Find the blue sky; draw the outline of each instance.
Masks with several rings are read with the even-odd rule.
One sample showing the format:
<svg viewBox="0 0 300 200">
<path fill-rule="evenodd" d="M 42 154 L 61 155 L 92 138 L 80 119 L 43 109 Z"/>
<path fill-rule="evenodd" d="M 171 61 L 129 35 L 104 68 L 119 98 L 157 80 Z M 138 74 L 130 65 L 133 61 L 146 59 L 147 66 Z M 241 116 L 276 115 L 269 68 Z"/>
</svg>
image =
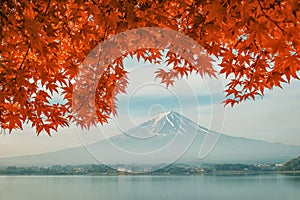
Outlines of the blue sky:
<svg viewBox="0 0 300 200">
<path fill-rule="evenodd" d="M 267 92 L 264 98 L 245 102 L 233 108 L 229 107 L 225 107 L 220 103 L 224 100 L 224 95 L 223 91 L 226 80 L 221 77 L 218 79 L 213 79 L 207 78 L 203 79 L 196 75 L 192 75 L 187 79 L 178 80 L 173 87 L 167 89 L 156 80 L 154 73 L 156 69 L 162 66 L 139 63 L 133 60 L 126 60 L 126 67 L 129 71 L 129 85 L 126 94 L 119 95 L 118 110 L 118 117 L 112 118 L 109 122 L 102 127 L 95 128 L 90 131 L 83 131 L 73 125 L 69 128 L 61 129 L 50 138 L 45 133 L 37 137 L 34 130 L 29 127 L 25 127 L 24 131 L 15 131 L 12 135 L 4 134 L 0 135 L 0 157 L 6 157 L 19 155 L 39 153 L 58 150 L 95 142 L 104 138 L 112 136 L 141 123 L 159 113 L 173 110 L 182 114 L 203 126 L 232 136 L 254 138 L 272 142 L 279 142 L 300 145 L 300 94 L 299 90 L 300 86 L 300 81 L 292 81 L 290 85 L 284 85 L 284 89 L 276 89 Z"/>
</svg>

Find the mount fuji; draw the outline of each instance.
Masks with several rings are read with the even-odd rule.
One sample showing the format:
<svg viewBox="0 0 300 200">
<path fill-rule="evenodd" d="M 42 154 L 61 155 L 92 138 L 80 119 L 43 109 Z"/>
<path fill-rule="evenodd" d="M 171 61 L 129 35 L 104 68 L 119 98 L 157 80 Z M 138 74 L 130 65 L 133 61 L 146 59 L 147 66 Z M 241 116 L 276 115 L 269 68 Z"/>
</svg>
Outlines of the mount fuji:
<svg viewBox="0 0 300 200">
<path fill-rule="evenodd" d="M 44 166 L 55 165 L 59 164 L 64 165 L 70 164 L 74 165 L 81 164 L 112 164 L 133 163 L 138 164 L 183 162 L 188 163 L 247 163 L 270 162 L 284 162 L 300 155 L 300 146 L 277 143 L 271 143 L 259 140 L 240 137 L 233 137 L 211 131 L 174 111 L 162 113 L 143 123 L 120 134 L 84 147 L 78 147 L 49 153 L 0 159 L 0 166 L 6 166 L 10 165 L 25 166 L 31 165 Z"/>
</svg>

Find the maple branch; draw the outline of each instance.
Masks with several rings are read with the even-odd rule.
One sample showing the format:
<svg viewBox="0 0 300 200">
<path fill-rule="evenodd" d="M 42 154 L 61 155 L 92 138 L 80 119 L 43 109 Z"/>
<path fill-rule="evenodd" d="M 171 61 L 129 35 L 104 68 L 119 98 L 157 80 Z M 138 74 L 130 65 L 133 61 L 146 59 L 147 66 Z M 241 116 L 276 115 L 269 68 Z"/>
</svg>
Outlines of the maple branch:
<svg viewBox="0 0 300 200">
<path fill-rule="evenodd" d="M 97 6 L 98 7 L 97 1 L 96 3 L 94 0 L 92 0 L 93 4 Z"/>
<path fill-rule="evenodd" d="M 48 3 L 46 9 L 44 13 L 47 14 L 48 10 L 50 6 L 51 0 L 48 0 Z"/>
<path fill-rule="evenodd" d="M 31 47 L 31 45 L 30 43 L 25 54 L 19 67 L 16 72 L 16 74 L 14 78 L 13 78 L 9 81 L 3 85 L 2 84 L 2 89 L 4 89 L 4 87 L 17 79 L 19 71 L 21 70 L 28 55 L 29 51 Z"/>
<path fill-rule="evenodd" d="M 282 32 L 283 34 L 287 34 L 286 33 L 283 29 L 283 28 L 279 26 L 277 22 L 270 17 L 270 16 L 266 14 L 263 7 L 261 3 L 261 0 L 258 0 L 259 5 L 262 12 L 265 17 L 275 24 L 275 26 L 279 28 Z"/>
<path fill-rule="evenodd" d="M 2 35 L 4 23 L 2 17 L 3 19 L 2 12 L 2 8 L 0 8 L 0 41 L 2 41 L 3 35 Z"/>
<path fill-rule="evenodd" d="M 29 44 L 26 52 L 20 65 L 17 71 L 17 73 L 16 78 L 18 74 L 18 73 L 22 68 L 27 57 L 30 49 L 31 48 L 31 44 Z"/>
<path fill-rule="evenodd" d="M 242 36 L 235 44 L 233 48 L 235 49 L 242 40 Z"/>
<path fill-rule="evenodd" d="M 258 51 L 260 51 L 260 49 L 257 44 L 255 39 L 253 42 L 253 43 Z"/>
</svg>

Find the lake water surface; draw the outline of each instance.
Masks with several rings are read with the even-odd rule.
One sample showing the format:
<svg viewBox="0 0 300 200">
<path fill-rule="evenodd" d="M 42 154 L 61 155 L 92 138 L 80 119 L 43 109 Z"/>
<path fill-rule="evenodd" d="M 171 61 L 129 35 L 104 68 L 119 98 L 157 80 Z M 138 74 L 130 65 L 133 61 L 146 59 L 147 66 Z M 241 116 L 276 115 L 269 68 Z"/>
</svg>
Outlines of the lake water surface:
<svg viewBox="0 0 300 200">
<path fill-rule="evenodd" d="M 185 200 L 244 200 L 295 200 L 300 198 L 300 176 L 274 175 L 244 176 L 152 176 L 147 176 L 0 176 L 0 200 L 85 200 Z"/>
</svg>

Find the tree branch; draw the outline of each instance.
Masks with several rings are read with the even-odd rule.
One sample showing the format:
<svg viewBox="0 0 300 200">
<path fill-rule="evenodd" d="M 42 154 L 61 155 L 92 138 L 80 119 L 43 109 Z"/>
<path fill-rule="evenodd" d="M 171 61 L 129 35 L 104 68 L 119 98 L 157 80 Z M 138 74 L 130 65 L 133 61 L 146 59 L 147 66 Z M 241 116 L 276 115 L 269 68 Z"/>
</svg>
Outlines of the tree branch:
<svg viewBox="0 0 300 200">
<path fill-rule="evenodd" d="M 265 17 L 275 24 L 275 26 L 279 28 L 285 36 L 286 33 L 283 28 L 279 26 L 277 22 L 270 17 L 270 16 L 266 14 L 263 7 L 261 3 L 261 0 L 258 0 L 259 5 L 262 12 Z"/>
<path fill-rule="evenodd" d="M 31 48 L 31 44 L 30 43 L 25 54 L 19 67 L 17 70 L 15 77 L 3 85 L 2 84 L 2 89 L 7 85 L 16 80 L 18 76 L 19 71 L 21 70 L 28 55 L 30 48 Z"/>
<path fill-rule="evenodd" d="M 48 10 L 50 6 L 51 0 L 48 0 L 48 3 L 46 9 L 44 13 L 47 14 Z"/>
</svg>

